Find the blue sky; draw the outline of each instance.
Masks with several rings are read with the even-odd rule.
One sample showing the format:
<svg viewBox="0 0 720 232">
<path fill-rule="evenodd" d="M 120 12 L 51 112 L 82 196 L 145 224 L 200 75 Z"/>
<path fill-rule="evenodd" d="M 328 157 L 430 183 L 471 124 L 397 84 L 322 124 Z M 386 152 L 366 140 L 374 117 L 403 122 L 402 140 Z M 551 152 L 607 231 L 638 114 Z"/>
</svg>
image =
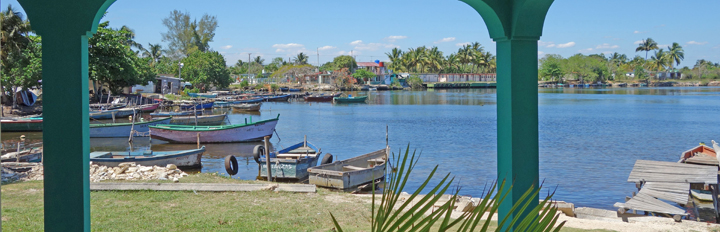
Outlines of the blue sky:
<svg viewBox="0 0 720 232">
<path fill-rule="evenodd" d="M 136 30 L 136 40 L 144 45 L 162 42 L 160 33 L 166 30 L 160 21 L 175 9 L 188 12 L 194 17 L 199 18 L 206 13 L 217 16 L 219 26 L 211 48 L 225 55 L 228 64 L 233 64 L 239 59 L 247 60 L 248 54 L 263 56 L 268 63 L 274 57 L 289 58 L 300 52 L 309 54 L 311 63 L 316 64 L 318 47 L 320 63 L 324 63 L 341 54 L 353 53 L 359 61 L 388 60 L 384 53 L 395 47 L 405 49 L 420 46 L 436 46 L 447 55 L 455 51 L 464 43 L 479 41 L 486 49 L 495 53 L 495 47 L 480 16 L 463 2 L 451 0 L 341 1 L 312 0 L 308 1 L 236 1 L 145 0 L 119 0 L 109 8 L 106 18 L 116 28 L 126 25 Z M 645 53 L 635 53 L 636 41 L 649 37 L 654 38 L 663 49 L 674 42 L 680 43 L 685 50 L 685 60 L 679 66 L 692 66 L 698 58 L 720 62 L 720 28 L 717 24 L 720 17 L 716 12 L 720 7 L 720 0 L 697 0 L 689 1 L 671 0 L 557 0 L 550 9 L 539 45 L 539 54 L 559 54 L 565 57 L 578 53 L 588 54 L 617 52 L 626 54 L 631 57 Z M 16 0 L 2 1 L 3 10 L 9 4 L 19 8 Z"/>
</svg>

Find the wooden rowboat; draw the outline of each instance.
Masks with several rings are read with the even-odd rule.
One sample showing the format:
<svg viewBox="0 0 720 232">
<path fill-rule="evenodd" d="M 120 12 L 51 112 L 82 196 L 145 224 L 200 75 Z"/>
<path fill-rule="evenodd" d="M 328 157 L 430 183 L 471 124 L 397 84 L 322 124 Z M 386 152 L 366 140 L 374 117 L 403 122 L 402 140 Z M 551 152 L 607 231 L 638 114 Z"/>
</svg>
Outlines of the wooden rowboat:
<svg viewBox="0 0 720 232">
<path fill-rule="evenodd" d="M 90 124 L 90 137 L 129 137 L 131 130 L 136 131 L 140 133 L 147 133 L 149 130 L 149 126 L 164 124 L 170 123 L 171 117 L 166 118 L 162 118 L 155 120 L 144 122 L 135 122 L 134 127 L 132 123 L 116 123 L 94 124 Z"/>
<path fill-rule="evenodd" d="M 19 119 L 8 119 L 0 120 L 0 130 L 3 132 L 22 132 L 43 131 L 43 118 L 21 118 Z"/>
<path fill-rule="evenodd" d="M 114 114 L 118 112 L 118 110 L 103 110 L 99 111 L 90 111 L 89 116 L 92 119 L 112 119 Z"/>
<path fill-rule="evenodd" d="M 287 102 L 291 96 L 292 95 L 286 94 L 285 95 L 267 96 L 263 98 L 265 101 L 272 102 Z"/>
<path fill-rule="evenodd" d="M 345 160 L 322 165 L 308 169 L 309 177 L 309 183 L 314 184 L 318 186 L 345 190 L 354 188 L 361 185 L 366 184 L 385 177 L 386 170 L 387 154 L 390 148 L 386 148 L 363 155 Z"/>
<path fill-rule="evenodd" d="M 232 107 L 234 110 L 247 111 L 260 111 L 261 105 L 260 103 L 245 103 L 243 104 L 238 104 L 232 105 Z"/>
<path fill-rule="evenodd" d="M 332 100 L 336 103 L 365 103 L 367 99 L 367 96 L 354 97 L 350 96 L 348 97 L 336 97 Z"/>
<path fill-rule="evenodd" d="M 190 111 L 182 111 L 180 112 L 162 112 L 150 113 L 150 116 L 153 117 L 157 117 L 180 116 L 184 116 L 193 115 L 197 112 Z M 200 114 L 202 114 L 202 110 L 198 110 L 197 113 Z"/>
<path fill-rule="evenodd" d="M 718 165 L 718 161 L 717 159 L 715 150 L 705 145 L 700 145 L 693 148 L 682 153 L 679 162 L 683 163 L 696 164 L 714 165 Z"/>
<path fill-rule="evenodd" d="M 112 167 L 118 166 L 118 164 L 128 162 L 133 162 L 139 165 L 152 167 L 154 165 L 164 167 L 169 164 L 173 164 L 178 167 L 197 168 L 202 166 L 201 159 L 205 150 L 204 146 L 199 149 L 172 151 L 160 151 L 160 152 L 149 150 L 145 151 L 127 152 L 129 151 L 106 152 L 103 151 L 90 153 L 90 161 L 95 164 Z"/>
<path fill-rule="evenodd" d="M 159 139 L 173 143 L 196 143 L 198 140 L 198 135 L 201 143 L 220 143 L 243 142 L 260 141 L 266 136 L 271 136 L 276 126 L 279 119 L 279 114 L 277 118 L 242 124 L 214 126 L 199 126 L 177 125 L 159 125 L 149 126 L 151 137 L 155 139 Z"/>
<path fill-rule="evenodd" d="M 215 102 L 205 102 L 207 103 L 189 104 L 181 105 L 180 108 L 184 110 L 192 110 L 193 108 L 198 109 L 210 109 L 213 107 L 214 103 Z"/>
<path fill-rule="evenodd" d="M 305 180 L 308 176 L 308 168 L 315 167 L 319 157 L 322 152 L 321 149 L 305 141 L 304 141 L 274 153 L 270 153 L 270 166 L 273 179 L 294 180 Z M 267 168 L 265 155 L 254 152 L 255 159 L 259 166 L 259 179 L 267 179 Z"/>
<path fill-rule="evenodd" d="M 337 94 L 317 95 L 304 96 L 305 101 L 322 102 L 331 102 L 333 99 L 334 98 L 339 96 L 343 93 L 335 93 Z"/>
<path fill-rule="evenodd" d="M 0 157 L 1 162 L 40 162 L 42 159 L 43 147 L 37 147 L 33 148 L 26 149 L 18 152 L 9 152 L 1 156 Z"/>
<path fill-rule="evenodd" d="M 225 120 L 227 116 L 227 113 L 217 115 L 198 115 L 197 117 L 193 116 L 181 116 L 173 117 L 169 124 L 184 125 L 195 125 L 197 119 L 197 125 L 203 125 L 207 126 L 216 125 L 221 125 Z"/>
</svg>

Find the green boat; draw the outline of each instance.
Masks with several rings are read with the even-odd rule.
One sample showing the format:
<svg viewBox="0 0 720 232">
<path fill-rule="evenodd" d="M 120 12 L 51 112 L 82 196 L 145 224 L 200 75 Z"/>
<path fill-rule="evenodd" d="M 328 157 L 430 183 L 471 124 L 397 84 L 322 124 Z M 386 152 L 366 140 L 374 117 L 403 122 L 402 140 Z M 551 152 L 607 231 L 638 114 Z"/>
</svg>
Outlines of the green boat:
<svg viewBox="0 0 720 232">
<path fill-rule="evenodd" d="M 39 118 L 29 118 L 11 119 L 7 119 L 0 120 L 0 130 L 3 132 L 24 132 L 43 131 L 43 120 L 40 116 Z"/>
<path fill-rule="evenodd" d="M 347 96 L 349 97 L 334 97 L 334 99 L 333 99 L 335 103 L 365 103 L 367 99 L 367 96 L 363 96 L 357 97 Z"/>
</svg>

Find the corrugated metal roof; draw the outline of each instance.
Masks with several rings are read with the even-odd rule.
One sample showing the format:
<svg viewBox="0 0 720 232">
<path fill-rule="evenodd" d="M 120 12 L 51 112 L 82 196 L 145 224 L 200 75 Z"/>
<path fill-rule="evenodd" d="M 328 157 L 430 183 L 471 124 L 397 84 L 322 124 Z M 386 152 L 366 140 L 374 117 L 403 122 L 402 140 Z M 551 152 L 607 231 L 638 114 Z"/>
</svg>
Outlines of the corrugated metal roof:
<svg viewBox="0 0 720 232">
<path fill-rule="evenodd" d="M 357 66 L 360 67 L 381 67 L 381 65 L 377 63 L 373 62 L 357 62 Z"/>
</svg>

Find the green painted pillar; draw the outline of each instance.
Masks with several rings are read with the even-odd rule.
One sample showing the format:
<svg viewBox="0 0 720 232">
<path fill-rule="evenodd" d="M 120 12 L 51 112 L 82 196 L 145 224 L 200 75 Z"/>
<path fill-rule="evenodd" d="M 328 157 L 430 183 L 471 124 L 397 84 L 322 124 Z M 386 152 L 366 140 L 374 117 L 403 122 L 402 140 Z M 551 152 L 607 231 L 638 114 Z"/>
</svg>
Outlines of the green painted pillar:
<svg viewBox="0 0 720 232">
<path fill-rule="evenodd" d="M 541 35 L 545 17 L 554 0 L 461 0 L 476 10 L 482 17 L 488 29 L 490 36 L 496 42 L 497 50 L 497 128 L 498 162 L 497 171 L 499 180 L 514 184 L 512 190 L 499 209 L 499 219 L 508 218 L 511 222 L 513 218 L 526 216 L 526 212 L 510 212 L 511 208 L 530 187 L 537 187 L 539 176 L 538 113 L 537 76 L 538 60 L 538 48 L 537 43 Z M 531 207 L 536 206 L 539 202 L 533 199 Z"/>
<path fill-rule="evenodd" d="M 97 23 L 112 1 L 98 0 L 80 0 L 66 1 L 44 0 L 19 0 L 25 10 L 35 32 L 42 36 L 43 68 L 43 105 L 44 129 L 43 133 L 44 147 L 44 193 L 45 231 L 90 231 L 89 153 L 88 60 L 88 39 L 97 29 Z"/>
</svg>

